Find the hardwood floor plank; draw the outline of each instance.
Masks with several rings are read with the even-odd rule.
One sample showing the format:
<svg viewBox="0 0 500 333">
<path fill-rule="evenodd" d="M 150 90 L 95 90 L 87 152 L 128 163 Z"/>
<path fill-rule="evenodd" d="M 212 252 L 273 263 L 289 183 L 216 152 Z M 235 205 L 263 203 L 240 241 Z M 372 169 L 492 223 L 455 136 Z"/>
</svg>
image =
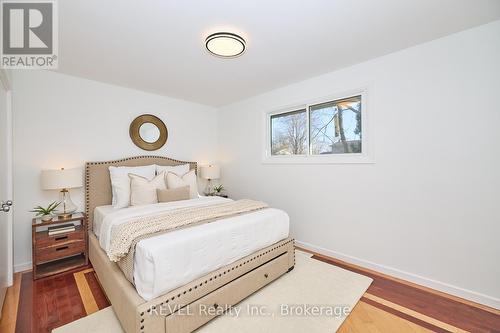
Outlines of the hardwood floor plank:
<svg viewBox="0 0 500 333">
<path fill-rule="evenodd" d="M 348 316 L 338 331 L 338 333 L 350 333 L 357 332 L 361 333 L 368 332 L 378 332 L 385 333 L 389 332 L 406 333 L 428 333 L 433 331 L 420 326 L 379 308 L 373 306 L 363 301 L 359 301 L 353 310 L 350 316 Z"/>
<path fill-rule="evenodd" d="M 21 275 L 21 286 L 20 293 L 17 316 L 16 326 L 15 333 L 30 333 L 35 331 L 32 326 L 33 318 L 33 281 L 32 272 L 28 272 Z"/>
<path fill-rule="evenodd" d="M 59 291 L 60 289 L 56 285 L 62 286 L 66 285 L 66 281 L 57 281 L 58 283 L 54 283 L 54 279 L 45 279 L 34 282 L 32 298 L 34 306 L 34 313 L 36 317 L 34 321 L 34 325 L 37 331 L 50 332 L 46 329 L 58 322 L 60 314 L 58 311 L 57 303 Z M 38 297 L 34 297 L 34 295 L 39 295 Z M 52 293 L 49 291 L 54 290 Z M 57 297 L 52 297 L 54 295 Z"/>
<path fill-rule="evenodd" d="M 2 316 L 0 320 L 0 333 L 14 333 L 16 325 L 17 315 L 19 300 L 19 296 L 21 285 L 21 274 L 19 273 L 14 274 L 13 285 L 12 287 L 8 288 L 5 298 L 4 304 L 2 310 Z"/>
<path fill-rule="evenodd" d="M 93 270 L 85 273 L 85 277 L 88 284 L 91 290 L 93 296 L 96 302 L 99 309 L 100 310 L 105 308 L 111 305 L 106 295 L 105 295 L 94 271 Z"/>
<path fill-rule="evenodd" d="M 74 278 L 76 282 L 77 287 L 87 315 L 97 312 L 99 308 L 95 300 L 86 278 L 84 274 L 88 272 L 88 270 L 74 273 Z"/>
<path fill-rule="evenodd" d="M 390 313 L 408 321 L 430 330 L 434 332 L 443 333 L 452 332 L 461 333 L 465 333 L 465 331 L 456 328 L 450 325 L 443 323 L 439 322 L 432 318 L 427 318 L 411 311 L 406 311 L 400 307 L 393 306 L 375 299 L 371 298 L 369 294 L 365 294 L 362 299 L 362 301 L 373 306 L 378 308 L 386 312 Z"/>
</svg>

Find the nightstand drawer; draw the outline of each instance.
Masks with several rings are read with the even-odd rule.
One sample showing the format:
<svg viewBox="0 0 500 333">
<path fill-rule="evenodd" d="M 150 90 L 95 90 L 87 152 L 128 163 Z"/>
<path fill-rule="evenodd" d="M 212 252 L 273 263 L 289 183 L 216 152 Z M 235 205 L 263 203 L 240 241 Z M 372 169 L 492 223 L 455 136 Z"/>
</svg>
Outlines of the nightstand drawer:
<svg viewBox="0 0 500 333">
<path fill-rule="evenodd" d="M 36 255 L 37 264 L 50 261 L 55 260 L 85 252 L 86 248 L 85 240 L 78 240 L 76 241 L 63 243 L 63 244 L 43 248 L 39 248 L 35 249 Z"/>
<path fill-rule="evenodd" d="M 37 233 L 36 238 L 36 248 L 39 249 L 54 246 L 70 241 L 85 240 L 85 235 L 84 231 L 79 227 L 76 231 L 52 236 L 48 236 L 47 232 L 43 232 Z"/>
</svg>

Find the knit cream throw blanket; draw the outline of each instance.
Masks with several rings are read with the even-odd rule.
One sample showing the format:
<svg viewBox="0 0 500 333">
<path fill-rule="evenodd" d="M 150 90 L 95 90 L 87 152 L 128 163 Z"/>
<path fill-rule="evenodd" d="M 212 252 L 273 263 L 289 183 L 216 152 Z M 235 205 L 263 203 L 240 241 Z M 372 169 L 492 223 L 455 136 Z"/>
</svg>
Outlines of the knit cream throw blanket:
<svg viewBox="0 0 500 333">
<path fill-rule="evenodd" d="M 211 222 L 221 218 L 250 212 L 263 209 L 269 206 L 263 202 L 244 199 L 220 204 L 197 207 L 193 207 L 177 209 L 149 216 L 135 218 L 128 222 L 120 225 L 112 232 L 112 237 L 108 255 L 109 259 L 114 262 L 119 262 L 129 256 L 129 251 L 135 252 L 135 245 L 139 239 L 143 239 L 156 234 L 191 225 Z M 129 276 L 134 273 L 128 272 Z M 133 262 L 133 257 L 129 260 Z"/>
</svg>

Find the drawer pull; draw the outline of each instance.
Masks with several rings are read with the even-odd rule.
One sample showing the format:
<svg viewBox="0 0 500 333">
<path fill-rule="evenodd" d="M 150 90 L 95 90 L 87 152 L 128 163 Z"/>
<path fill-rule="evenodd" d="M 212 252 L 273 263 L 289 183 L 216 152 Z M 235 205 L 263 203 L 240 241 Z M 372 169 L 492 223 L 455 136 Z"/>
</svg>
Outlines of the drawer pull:
<svg viewBox="0 0 500 333">
<path fill-rule="evenodd" d="M 59 251 L 64 250 L 70 248 L 68 246 L 64 246 L 62 247 L 56 248 L 56 251 Z"/>
<path fill-rule="evenodd" d="M 268 278 L 269 275 L 266 273 L 264 275 L 265 278 Z"/>
<path fill-rule="evenodd" d="M 68 239 L 68 236 L 62 236 L 61 237 L 57 237 L 56 236 L 55 241 L 58 241 Z"/>
</svg>

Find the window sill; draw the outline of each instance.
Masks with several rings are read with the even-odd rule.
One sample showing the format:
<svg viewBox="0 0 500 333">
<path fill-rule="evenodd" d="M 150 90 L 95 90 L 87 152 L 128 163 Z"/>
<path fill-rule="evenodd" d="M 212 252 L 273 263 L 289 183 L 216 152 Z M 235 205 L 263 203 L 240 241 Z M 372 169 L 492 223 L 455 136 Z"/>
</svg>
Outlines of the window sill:
<svg viewBox="0 0 500 333">
<path fill-rule="evenodd" d="M 374 159 L 370 156 L 363 154 L 351 154 L 349 155 L 335 155 L 303 156 L 265 156 L 262 160 L 262 164 L 373 164 L 375 163 Z"/>
</svg>

